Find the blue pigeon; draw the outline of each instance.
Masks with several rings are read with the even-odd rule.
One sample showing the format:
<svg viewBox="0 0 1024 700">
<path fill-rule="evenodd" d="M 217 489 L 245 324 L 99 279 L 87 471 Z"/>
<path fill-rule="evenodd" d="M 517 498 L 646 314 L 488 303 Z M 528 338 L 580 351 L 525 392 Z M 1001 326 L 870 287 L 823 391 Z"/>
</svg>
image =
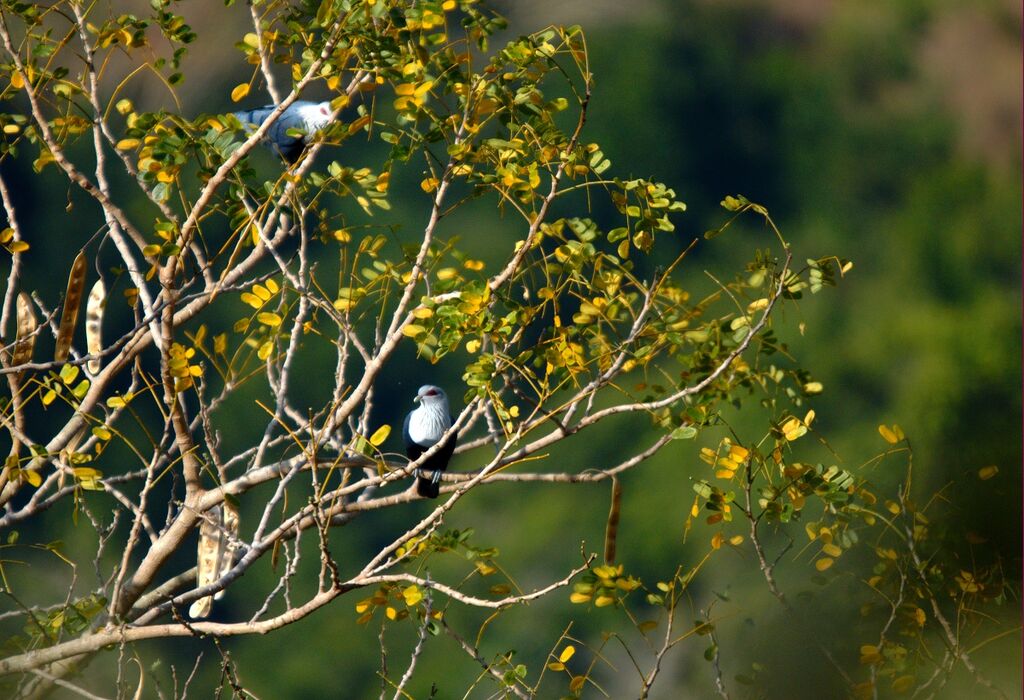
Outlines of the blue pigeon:
<svg viewBox="0 0 1024 700">
<path fill-rule="evenodd" d="M 452 421 L 447 396 L 441 388 L 431 385 L 420 386 L 414 401 L 421 404 L 406 416 L 403 429 L 403 435 L 408 459 L 413 462 L 439 441 L 452 425 Z M 439 494 L 439 485 L 441 474 L 447 467 L 456 446 L 457 435 L 454 431 L 441 448 L 423 463 L 417 471 L 417 492 L 423 498 L 437 498 Z M 422 472 L 433 472 L 427 476 Z"/>
<path fill-rule="evenodd" d="M 290 163 L 297 161 L 312 135 L 330 123 L 333 111 L 329 102 L 313 102 L 300 100 L 292 103 L 277 119 L 264 136 L 264 141 Z M 274 104 L 262 108 L 232 113 L 251 132 L 260 126 L 276 108 Z M 289 130 L 299 130 L 304 132 L 304 136 L 289 135 Z"/>
</svg>

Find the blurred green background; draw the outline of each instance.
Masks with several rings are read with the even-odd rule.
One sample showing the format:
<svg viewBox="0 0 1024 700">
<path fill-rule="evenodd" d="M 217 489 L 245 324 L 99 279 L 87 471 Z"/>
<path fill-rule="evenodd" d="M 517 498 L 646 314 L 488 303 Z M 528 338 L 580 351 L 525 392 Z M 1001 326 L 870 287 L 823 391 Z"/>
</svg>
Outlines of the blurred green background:
<svg viewBox="0 0 1024 700">
<path fill-rule="evenodd" d="M 672 186 L 690 208 L 679 220 L 679 246 L 725 220 L 718 201 L 738 192 L 768 207 L 800 258 L 838 255 L 856 264 L 840 286 L 786 310 L 779 329 L 795 355 L 826 388 L 813 402 L 820 430 L 849 469 L 882 451 L 877 424 L 898 422 L 912 440 L 920 489 L 932 492 L 953 480 L 978 486 L 950 493 L 957 526 L 983 537 L 1003 556 L 1010 578 L 1019 578 L 1021 542 L 1021 5 L 1015 0 L 860 0 L 510 1 L 499 5 L 516 36 L 558 22 L 585 28 L 596 83 L 584 139 L 600 143 L 618 175 L 650 177 Z M 750 553 L 720 556 L 694 588 L 694 619 L 717 593 L 723 668 L 736 698 L 745 696 L 732 677 L 762 663 L 761 690 L 766 697 L 841 697 L 843 682 L 813 648 L 817 638 L 844 649 L 838 661 L 856 670 L 857 646 L 868 641 L 847 601 L 865 592 L 856 579 L 837 577 L 825 588 L 811 585 L 807 559 L 788 563 L 780 584 L 803 602 L 808 618 L 794 621 L 769 597 Z M 608 487 L 521 486 L 480 488 L 447 517 L 448 528 L 475 527 L 477 544 L 500 548 L 500 561 L 525 589 L 548 583 L 579 560 L 579 543 L 599 549 L 608 505 Z M 224 640 L 244 686 L 263 698 L 368 697 L 379 689 L 377 623 L 355 626 L 357 594 L 269 637 Z M 701 529 L 683 545 L 682 528 L 692 497 L 691 478 L 705 469 L 695 452 L 721 436 L 710 433 L 673 448 L 625 479 L 619 560 L 649 585 L 669 577 L 678 561 L 693 565 L 707 547 Z M 229 88 L 249 74 L 239 54 L 224 51 L 248 30 L 245 10 L 197 3 L 183 10 L 200 37 L 184 62 L 183 112 L 229 110 Z M 621 627 L 611 612 L 570 606 L 567 591 L 496 619 L 481 640 L 484 657 L 514 650 L 533 675 L 571 619 L 573 636 L 598 646 L 602 630 Z M 425 698 L 433 681 L 442 699 L 467 686 L 480 670 L 443 636 L 428 645 L 410 689 Z M 402 512 L 371 515 L 331 535 L 338 560 L 358 567 L 370 548 L 397 534 L 428 506 L 415 505 Z M 652 698 L 710 697 L 714 682 L 699 638 L 670 654 Z M 138 647 L 147 664 L 157 660 L 168 692 L 174 663 L 180 683 L 196 650 L 205 650 L 195 683 L 196 697 L 207 697 L 221 670 L 212 642 L 179 641 Z M 556 455 L 569 468 L 613 465 L 633 446 L 651 441 L 641 425 L 625 442 L 621 433 L 575 443 Z M 748 232 L 705 246 L 684 274 L 730 274 L 766 241 Z M 1020 689 L 1019 633 L 979 650 L 979 664 L 1013 697 Z M 518 232 L 488 204 L 460 225 L 467 248 L 482 251 Z M 619 672 L 600 671 L 610 697 L 635 697 L 638 681 L 628 659 L 614 643 L 606 652 Z M 20 193 L 23 216 L 41 226 L 61 225 L 44 197 L 28 181 Z M 426 367 L 405 351 L 391 376 L 397 397 L 410 397 Z M 412 626 L 388 636 L 389 671 L 398 678 L 415 637 Z M 396 219 L 413 236 L 425 216 L 421 200 L 395 201 Z M 453 361 L 428 371 L 456 397 L 463 364 Z M 223 620 L 247 614 L 253 609 L 233 589 L 217 608 Z M 451 608 L 448 620 L 472 638 L 484 616 Z M 245 589 L 263 590 L 273 573 L 264 561 L 241 582 Z M 381 405 L 381 422 L 395 422 L 409 407 L 404 398 Z M 91 685 L 103 689 L 113 665 L 97 660 L 90 669 Z M 457 576 L 466 566 L 438 559 L 435 577 Z M 962 478 L 989 464 L 1001 468 L 993 481 Z M 162 99 L 141 89 L 131 96 L 145 109 Z M 1010 603 L 1001 624 L 1020 624 L 1019 605 Z M 353 148 L 354 157 L 369 162 L 370 145 Z M 891 486 L 901 474 L 871 476 Z M 965 692 L 958 678 L 946 696 Z M 349 150 L 327 154 L 344 162 Z"/>
</svg>

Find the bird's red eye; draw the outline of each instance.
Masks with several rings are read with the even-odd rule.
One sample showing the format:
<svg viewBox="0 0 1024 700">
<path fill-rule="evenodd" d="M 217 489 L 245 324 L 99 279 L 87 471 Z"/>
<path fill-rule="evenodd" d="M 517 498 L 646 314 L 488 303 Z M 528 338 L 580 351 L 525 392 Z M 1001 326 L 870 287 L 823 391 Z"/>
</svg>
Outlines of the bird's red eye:
<svg viewBox="0 0 1024 700">
<path fill-rule="evenodd" d="M 430 396 L 435 396 L 439 393 L 436 390 L 432 389 L 427 391 L 425 395 Z"/>
</svg>

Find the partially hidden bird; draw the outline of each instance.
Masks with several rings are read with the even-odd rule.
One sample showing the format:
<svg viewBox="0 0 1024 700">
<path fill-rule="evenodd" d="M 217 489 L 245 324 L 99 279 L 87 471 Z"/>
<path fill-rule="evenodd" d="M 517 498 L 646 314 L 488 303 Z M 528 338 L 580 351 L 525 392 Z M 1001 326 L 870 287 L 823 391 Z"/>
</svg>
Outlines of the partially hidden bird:
<svg viewBox="0 0 1024 700">
<path fill-rule="evenodd" d="M 288 106 L 279 116 L 264 135 L 264 141 L 290 164 L 296 162 L 313 135 L 331 122 L 333 111 L 329 101 L 315 102 L 299 100 Z M 232 113 L 251 133 L 264 123 L 276 108 L 275 104 L 260 108 Z M 288 134 L 290 130 L 302 131 L 302 135 Z"/>
<path fill-rule="evenodd" d="M 403 436 L 406 448 L 406 454 L 410 461 L 415 461 L 430 448 L 441 440 L 452 425 L 452 419 L 446 394 L 439 386 L 425 385 L 420 387 L 414 400 L 420 405 L 406 416 L 403 429 Z M 454 451 L 457 440 L 457 432 L 453 431 L 440 448 L 422 463 L 416 471 L 418 495 L 427 498 L 437 498 L 439 494 L 439 484 L 442 472 L 446 469 Z"/>
</svg>

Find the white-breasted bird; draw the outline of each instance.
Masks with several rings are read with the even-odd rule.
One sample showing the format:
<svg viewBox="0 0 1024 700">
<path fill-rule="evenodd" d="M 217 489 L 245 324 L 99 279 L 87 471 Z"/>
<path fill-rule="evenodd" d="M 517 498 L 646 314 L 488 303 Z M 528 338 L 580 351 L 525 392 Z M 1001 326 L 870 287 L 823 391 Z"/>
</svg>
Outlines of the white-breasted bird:
<svg viewBox="0 0 1024 700">
<path fill-rule="evenodd" d="M 441 388 L 433 385 L 425 385 L 420 387 L 414 400 L 420 405 L 406 416 L 403 431 L 407 457 L 414 462 L 431 447 L 439 442 L 452 425 L 452 419 L 446 394 Z M 454 430 L 442 446 L 417 469 L 417 491 L 420 496 L 428 498 L 438 498 L 441 473 L 446 469 L 456 446 L 457 434 Z"/>
<path fill-rule="evenodd" d="M 289 105 L 268 130 L 264 137 L 265 142 L 282 156 L 288 163 L 294 163 L 299 157 L 312 136 L 331 122 L 333 111 L 329 101 L 315 102 L 299 100 Z M 260 108 L 232 113 L 238 120 L 251 131 L 263 124 L 276 108 L 275 104 Z M 302 136 L 289 134 L 289 130 L 298 130 L 303 132 Z"/>
</svg>

